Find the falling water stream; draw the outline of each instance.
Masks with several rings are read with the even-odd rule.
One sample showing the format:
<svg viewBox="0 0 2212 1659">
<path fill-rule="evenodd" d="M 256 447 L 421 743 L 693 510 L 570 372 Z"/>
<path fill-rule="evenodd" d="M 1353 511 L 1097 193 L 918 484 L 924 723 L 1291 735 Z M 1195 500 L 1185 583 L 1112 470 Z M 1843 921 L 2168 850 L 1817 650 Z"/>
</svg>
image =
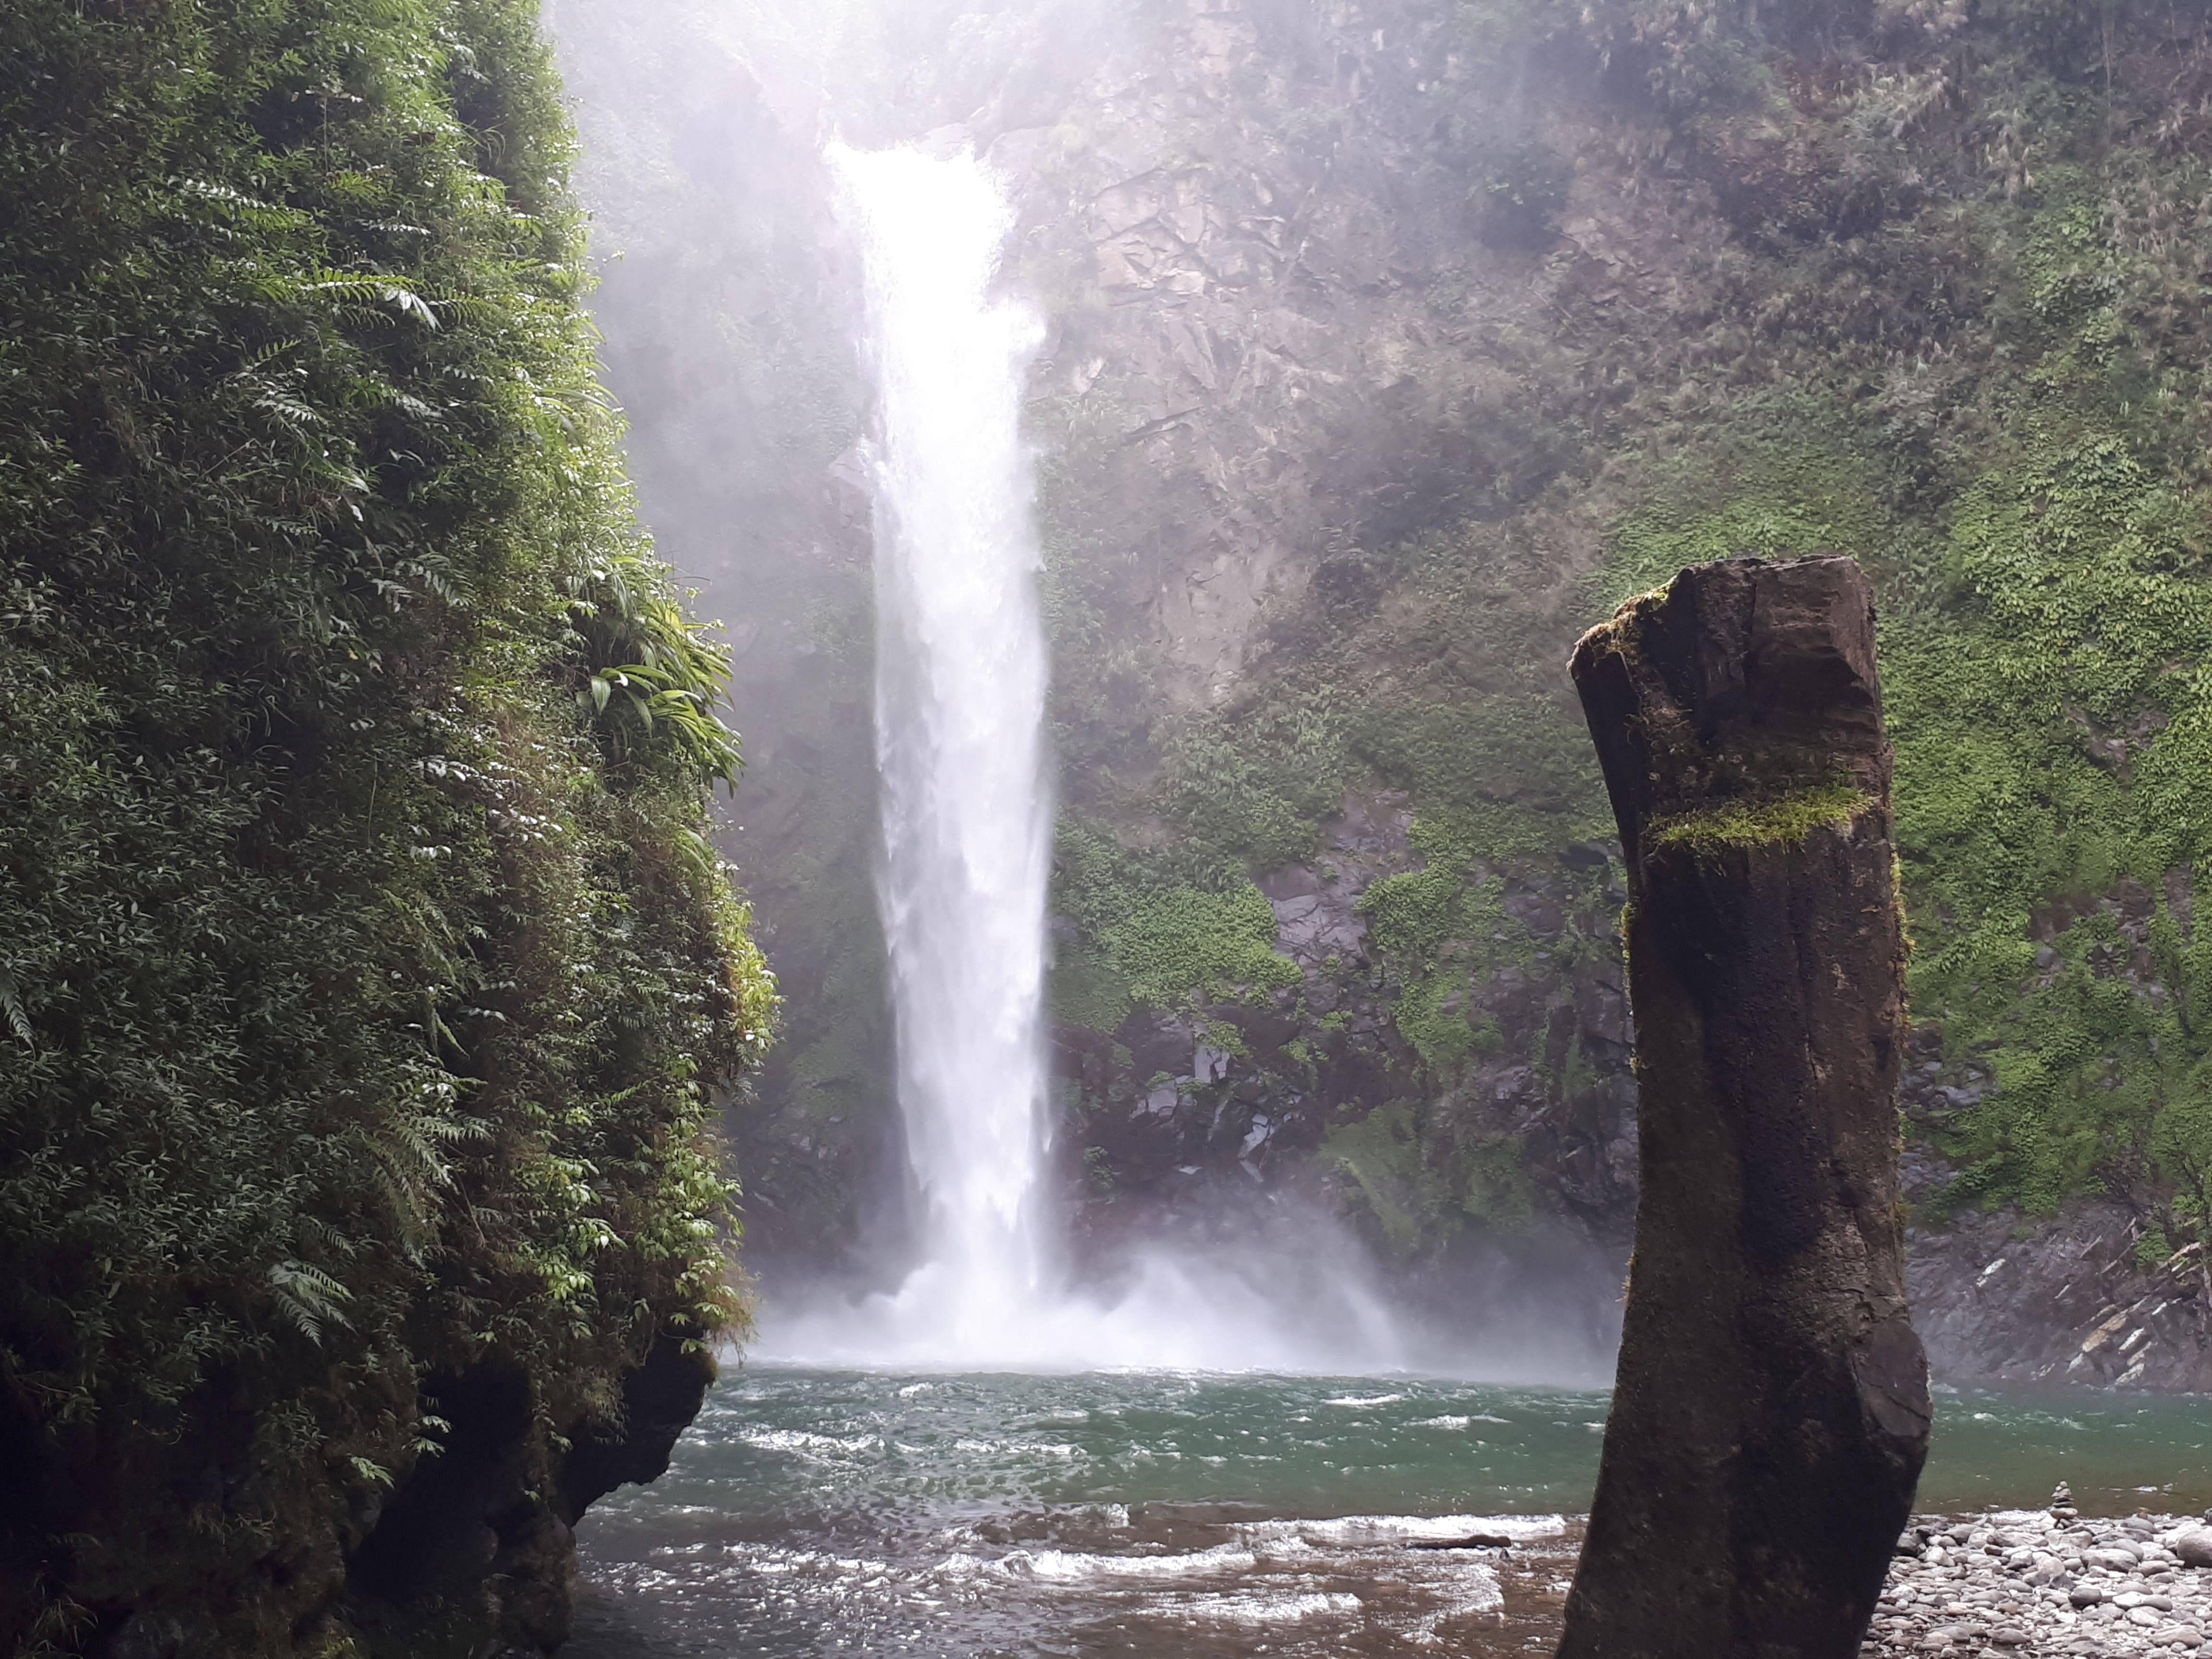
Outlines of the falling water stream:
<svg viewBox="0 0 2212 1659">
<path fill-rule="evenodd" d="M 1004 290 L 1000 266 L 1015 216 L 997 178 L 975 155 L 911 147 L 873 152 L 831 147 L 842 222 L 859 251 L 875 416 L 865 453 L 873 494 L 878 624 L 876 723 L 882 835 L 878 887 L 895 1017 L 898 1097 L 922 1212 L 918 1265 L 895 1291 L 836 1305 L 768 1310 L 762 1352 L 805 1362 L 1048 1368 L 1163 1365 L 1357 1370 L 1399 1361 L 1397 1334 L 1349 1259 L 1256 1272 L 1227 1255 L 1139 1250 L 1105 1290 L 1073 1285 L 1060 1258 L 1061 1223 L 1040 1172 L 1048 1153 L 1043 993 L 1052 808 L 1043 737 L 1048 665 L 1039 605 L 1033 459 L 1020 428 L 1027 374 L 1044 331 L 1034 312 Z M 1295 1306 L 1269 1280 L 1294 1282 Z"/>
<path fill-rule="evenodd" d="M 1037 1187 L 1045 1074 L 1042 1018 L 1051 811 L 1042 752 L 1047 667 L 1037 599 L 1032 474 L 1019 423 L 1025 374 L 1042 335 L 1033 313 L 992 291 L 1012 215 L 994 179 L 971 155 L 938 159 L 912 148 L 867 154 L 840 147 L 830 153 L 844 191 L 843 214 L 860 247 L 877 411 L 870 457 L 875 498 L 878 625 L 876 715 L 883 846 L 879 890 L 896 1024 L 897 1080 L 914 1173 L 923 1200 L 923 1261 L 894 1310 L 893 1340 L 950 1358 L 1012 1352 L 1036 1310 L 1044 1278 Z"/>
</svg>

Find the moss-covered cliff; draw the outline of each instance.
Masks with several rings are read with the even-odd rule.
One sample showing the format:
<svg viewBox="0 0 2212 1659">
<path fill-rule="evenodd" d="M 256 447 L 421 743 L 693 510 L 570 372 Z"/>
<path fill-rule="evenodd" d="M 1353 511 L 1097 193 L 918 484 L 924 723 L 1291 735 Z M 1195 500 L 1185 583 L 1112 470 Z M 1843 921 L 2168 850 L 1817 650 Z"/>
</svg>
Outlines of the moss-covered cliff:
<svg viewBox="0 0 2212 1659">
<path fill-rule="evenodd" d="M 1560 665 L 1576 633 L 1685 563 L 1734 553 L 1851 552 L 1879 580 L 1918 1027 L 1905 1091 L 1928 1297 L 2068 1226 L 2095 1270 L 2015 1288 L 2021 1333 L 1961 1336 L 1938 1364 L 2185 1382 L 2207 1364 L 2182 1259 L 2206 1218 L 2204 964 L 2192 907 L 2205 861 L 2206 322 L 2212 19 L 2203 6 L 1509 1 L 926 5 L 796 19 L 765 5 L 717 22 L 677 0 L 619 29 L 574 0 L 575 35 L 712 43 L 692 67 L 803 167 L 818 121 L 884 141 L 955 124 L 1018 180 L 1025 213 L 1016 277 L 1048 311 L 1052 338 L 1034 380 L 1065 803 L 1056 977 L 1066 1181 L 1095 1226 L 1154 1225 L 1237 1192 L 1299 1186 L 1328 1197 L 1417 1278 L 1498 1255 L 1540 1266 L 1571 1233 L 1617 1249 L 1633 1205 L 1632 1090 L 1615 937 L 1619 859 Z M 860 1043 L 747 1121 L 749 1141 L 793 1218 L 844 1204 L 882 1167 L 882 1106 Z M 810 478 L 817 586 L 793 635 L 826 643 L 861 607 L 860 527 Z M 610 76 L 585 117 L 595 130 L 685 155 L 686 118 Z M 827 884 L 781 892 L 770 920 L 850 989 L 865 952 L 819 924 Z M 610 322 L 767 313 L 765 288 L 622 292 Z M 793 870 L 823 847 L 793 771 L 792 816 L 747 830 L 753 857 Z M 812 248 L 775 291 L 823 328 L 842 322 L 833 266 Z M 757 248 L 807 221 L 798 190 L 747 207 Z M 2171 1304 L 2170 1333 L 2078 1347 L 2106 1320 Z M 761 556 L 672 509 L 686 546 Z M 732 442 L 798 453 L 773 417 Z"/>
<path fill-rule="evenodd" d="M 531 5 L 510 0 L 94 6 L 27 0 L 0 30 L 0 1644 L 23 1654 L 425 1656 L 550 1645 L 566 1633 L 575 1514 L 619 1479 L 649 1478 L 712 1371 L 703 1340 L 742 1316 L 726 1274 L 731 1190 L 706 1136 L 712 1091 L 748 1069 L 764 1046 L 775 994 L 708 834 L 707 788 L 736 775 L 736 744 L 709 712 L 726 670 L 631 522 L 614 414 L 596 386 L 565 124 Z"/>
<path fill-rule="evenodd" d="M 2203 132 L 2194 115 L 2212 59 L 2201 11 L 1986 5 L 1976 9 L 1374 7 L 1318 33 L 1255 9 L 1206 56 L 1194 31 L 1175 72 L 1096 106 L 1081 147 L 1055 131 L 1066 223 L 1091 244 L 1094 301 L 1072 308 L 1059 359 L 1107 367 L 1053 401 L 1071 434 L 1118 396 L 1131 441 L 1107 459 L 1070 441 L 1060 566 L 1098 619 L 1146 616 L 1144 629 L 1071 630 L 1061 724 L 1079 800 L 1110 823 L 1156 823 L 1220 883 L 1327 857 L 1322 823 L 1343 797 L 1401 792 L 1425 870 L 1366 890 L 1367 963 L 1385 975 L 1373 1045 L 1406 1080 L 1407 1151 L 1380 1157 L 1366 1136 L 1323 1140 L 1384 1231 L 1425 1242 L 1498 1224 L 1489 1147 L 1532 1146 L 1607 1107 L 1571 1076 L 1594 1032 L 1580 1006 L 1607 968 L 1557 974 L 1542 1019 L 1503 1008 L 1538 957 L 1583 949 L 1571 927 L 1526 927 L 1522 965 L 1495 961 L 1517 930 L 1477 914 L 1490 885 L 1556 896 L 1592 823 L 1584 748 L 1559 708 L 1554 665 L 1572 630 L 1686 562 L 1729 552 L 1852 551 L 1881 573 L 1921 1051 L 1909 1102 L 1914 1129 L 1948 1166 L 1917 1194 L 1927 1218 L 1986 1205 L 2041 1218 L 2090 1194 L 2129 1208 L 2147 1267 L 2194 1235 L 2203 1211 L 2201 963 L 2191 902 L 2208 850 L 2199 667 L 2205 650 Z M 1188 495 L 1116 547 L 1133 580 L 1100 586 L 1099 508 L 1147 465 L 1188 480 Z M 1193 504 L 1221 519 L 1252 495 L 1304 545 L 1224 558 L 1231 536 L 1190 534 Z M 1319 440 L 1293 491 L 1237 488 L 1274 453 L 1245 435 L 1295 421 Z M 1184 706 L 1115 699 L 1117 648 L 1183 667 Z M 1089 160 L 1173 133 L 1145 173 L 1109 181 Z M 2178 1381 L 2204 1363 L 2201 1349 L 2150 1358 Z M 1409 928 L 1393 884 L 1433 889 Z M 1589 1219 L 1612 1225 L 1626 1195 L 1616 1187 Z"/>
</svg>

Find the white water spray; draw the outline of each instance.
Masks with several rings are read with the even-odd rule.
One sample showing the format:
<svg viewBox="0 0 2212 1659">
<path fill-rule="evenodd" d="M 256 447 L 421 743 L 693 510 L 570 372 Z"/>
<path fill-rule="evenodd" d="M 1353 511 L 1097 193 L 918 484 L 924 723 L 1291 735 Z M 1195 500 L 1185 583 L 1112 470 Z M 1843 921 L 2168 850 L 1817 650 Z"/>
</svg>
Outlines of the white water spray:
<svg viewBox="0 0 2212 1659">
<path fill-rule="evenodd" d="M 911 149 L 867 154 L 832 151 L 860 244 L 878 405 L 875 444 L 878 638 L 876 724 L 884 845 L 879 898 L 889 951 L 900 1091 L 913 1166 L 926 1206 L 923 1241 L 944 1340 L 959 1352 L 1001 1350 L 1038 1300 L 1042 1273 L 1035 1195 L 1045 1073 L 1041 1021 L 1051 818 L 1042 763 L 1046 662 L 1037 602 L 1031 470 L 1018 428 L 1024 382 L 1042 332 L 1032 313 L 990 293 L 1012 216 L 995 183 L 972 156 L 939 160 Z"/>
<path fill-rule="evenodd" d="M 1363 1369 L 1395 1357 L 1374 1301 L 1348 1280 L 1273 1263 L 1295 1294 L 1276 1297 L 1224 1264 L 1155 1255 L 1142 1260 L 1110 1306 L 1066 1291 L 1048 1247 L 1057 1218 L 1043 1212 L 1045 923 L 1052 822 L 1042 742 L 1047 660 L 1039 613 L 1032 460 L 1019 430 L 1026 374 L 1044 333 L 1032 312 L 994 291 L 1013 214 L 995 179 L 973 155 L 935 156 L 916 148 L 864 154 L 836 145 L 829 155 L 843 191 L 839 216 L 861 251 L 868 350 L 878 405 L 868 457 L 874 495 L 878 657 L 875 714 L 884 836 L 879 897 L 890 957 L 900 1095 L 913 1171 L 924 1202 L 923 1263 L 896 1294 L 771 1323 L 767 1352 L 793 1360 L 1000 1367 L 1188 1366 L 1237 1369 Z"/>
</svg>

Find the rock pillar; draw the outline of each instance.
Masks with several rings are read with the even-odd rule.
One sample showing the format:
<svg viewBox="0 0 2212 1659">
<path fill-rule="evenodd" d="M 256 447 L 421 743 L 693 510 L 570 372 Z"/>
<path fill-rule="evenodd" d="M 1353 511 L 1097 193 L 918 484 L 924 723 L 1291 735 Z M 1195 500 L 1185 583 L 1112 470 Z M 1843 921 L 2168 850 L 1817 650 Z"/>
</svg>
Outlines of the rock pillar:
<svg viewBox="0 0 2212 1659">
<path fill-rule="evenodd" d="M 1830 557 L 1783 563 L 1739 558 L 1686 568 L 1665 589 L 1631 601 L 1579 642 L 1571 665 L 1619 823 L 1632 897 L 1624 924 L 1637 1036 L 1642 1187 L 1623 1341 L 1589 1531 L 1568 1604 L 1559 1659 L 1849 1659 L 1858 1652 L 1927 1453 L 1930 1410 L 1925 1361 L 1905 1301 L 1897 1110 L 1905 945 L 1893 872 L 1890 750 L 1883 732 L 1869 584 L 1852 560 Z"/>
</svg>

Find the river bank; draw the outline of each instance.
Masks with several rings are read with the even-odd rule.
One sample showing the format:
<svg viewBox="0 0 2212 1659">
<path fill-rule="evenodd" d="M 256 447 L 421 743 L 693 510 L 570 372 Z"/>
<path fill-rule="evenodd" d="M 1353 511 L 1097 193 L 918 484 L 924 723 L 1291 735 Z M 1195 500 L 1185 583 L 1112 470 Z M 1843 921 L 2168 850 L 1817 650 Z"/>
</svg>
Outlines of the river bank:
<svg viewBox="0 0 2212 1659">
<path fill-rule="evenodd" d="M 2063 1510 L 1923 1519 L 1905 1536 L 1866 1650 L 1870 1654 L 1998 1651 L 2029 1655 L 2119 1655 L 2200 1649 L 2212 1613 L 2212 1535 L 2194 1518 L 2145 1513 L 2113 1521 L 2086 1522 Z"/>
</svg>

